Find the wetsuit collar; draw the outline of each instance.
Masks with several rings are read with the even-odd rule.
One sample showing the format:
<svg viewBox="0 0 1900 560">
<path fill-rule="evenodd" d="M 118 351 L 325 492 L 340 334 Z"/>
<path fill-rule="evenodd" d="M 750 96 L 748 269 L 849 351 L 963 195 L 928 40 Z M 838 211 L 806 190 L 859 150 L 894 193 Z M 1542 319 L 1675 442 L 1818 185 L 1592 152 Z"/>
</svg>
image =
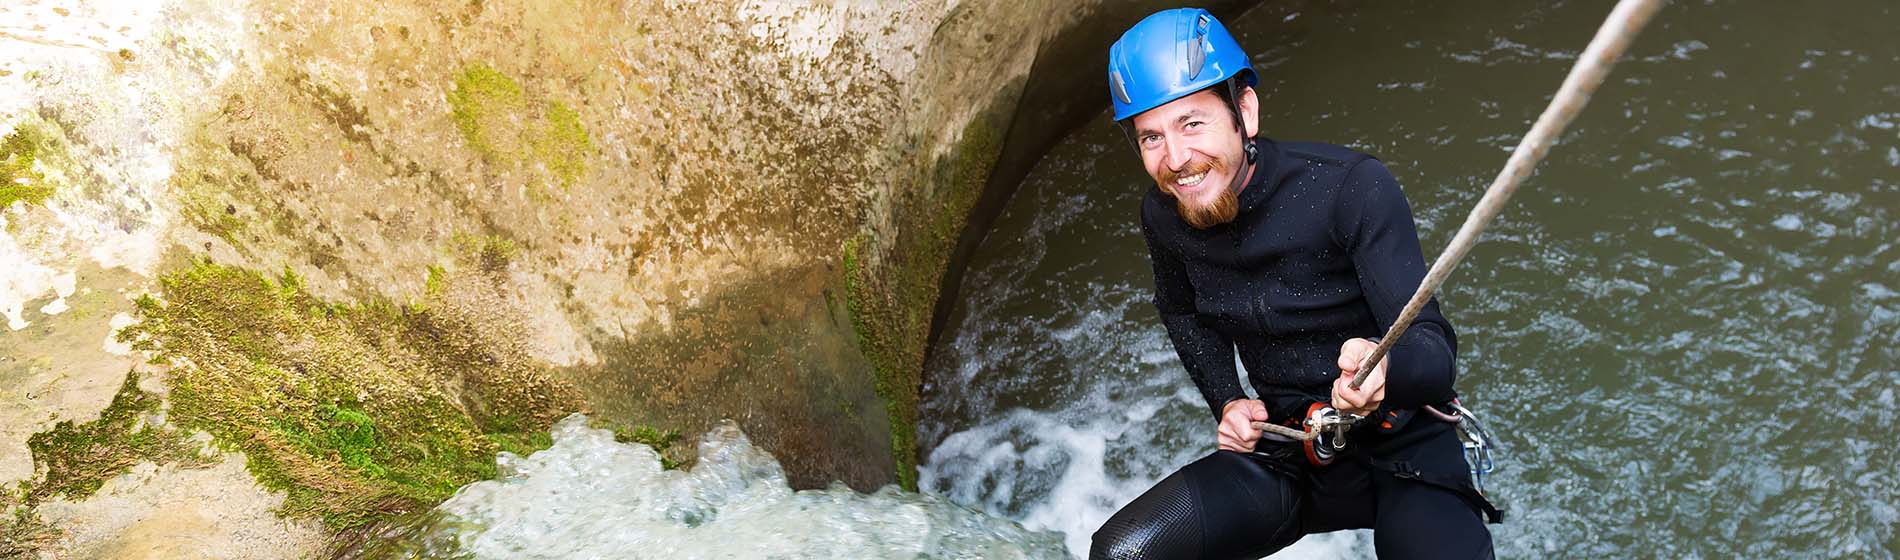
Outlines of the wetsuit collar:
<svg viewBox="0 0 1900 560">
<path fill-rule="evenodd" d="M 1278 165 L 1282 155 L 1275 141 L 1260 135 L 1250 140 L 1256 147 L 1257 155 L 1253 171 L 1238 196 L 1239 210 L 1243 213 L 1250 212 L 1269 198 L 1277 186 L 1276 176 L 1280 170 Z"/>
</svg>

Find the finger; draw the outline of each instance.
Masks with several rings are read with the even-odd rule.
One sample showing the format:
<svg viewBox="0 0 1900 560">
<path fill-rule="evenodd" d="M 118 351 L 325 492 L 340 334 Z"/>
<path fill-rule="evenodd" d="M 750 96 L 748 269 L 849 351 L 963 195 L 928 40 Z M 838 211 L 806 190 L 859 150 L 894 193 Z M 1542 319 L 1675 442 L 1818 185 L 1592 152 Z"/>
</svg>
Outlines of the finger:
<svg viewBox="0 0 1900 560">
<path fill-rule="evenodd" d="M 1223 432 L 1229 437 L 1237 442 L 1244 442 L 1257 437 L 1250 425 L 1250 422 L 1236 418 L 1223 423 Z"/>
<path fill-rule="evenodd" d="M 1221 436 L 1220 441 L 1220 447 L 1227 450 L 1244 452 L 1249 450 L 1244 439 L 1237 437 L 1232 433 L 1228 431 L 1224 431 Z"/>
<path fill-rule="evenodd" d="M 1386 380 L 1382 372 L 1375 370 L 1366 378 L 1357 391 L 1364 394 L 1372 394 L 1384 388 L 1386 384 Z"/>
<path fill-rule="evenodd" d="M 1259 438 L 1261 434 L 1258 430 L 1252 427 L 1251 422 L 1247 422 L 1238 426 L 1236 430 L 1238 439 L 1243 442 L 1251 442 Z"/>
<path fill-rule="evenodd" d="M 1368 395 L 1362 391 L 1354 391 L 1348 388 L 1343 396 L 1349 408 L 1356 410 L 1365 408 Z"/>
</svg>

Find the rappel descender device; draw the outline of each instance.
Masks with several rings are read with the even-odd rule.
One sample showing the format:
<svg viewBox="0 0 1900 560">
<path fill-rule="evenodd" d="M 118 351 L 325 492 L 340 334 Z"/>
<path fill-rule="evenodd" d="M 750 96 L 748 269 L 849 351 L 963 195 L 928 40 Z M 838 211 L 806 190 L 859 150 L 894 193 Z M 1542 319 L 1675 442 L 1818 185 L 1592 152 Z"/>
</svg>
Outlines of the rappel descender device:
<svg viewBox="0 0 1900 560">
<path fill-rule="evenodd" d="M 1347 446 L 1346 434 L 1362 417 L 1357 415 L 1342 413 L 1325 403 L 1314 402 L 1310 405 L 1304 418 L 1301 422 L 1301 428 L 1316 436 L 1301 442 L 1308 462 L 1316 466 L 1326 466 L 1331 464 L 1339 452 Z"/>
</svg>

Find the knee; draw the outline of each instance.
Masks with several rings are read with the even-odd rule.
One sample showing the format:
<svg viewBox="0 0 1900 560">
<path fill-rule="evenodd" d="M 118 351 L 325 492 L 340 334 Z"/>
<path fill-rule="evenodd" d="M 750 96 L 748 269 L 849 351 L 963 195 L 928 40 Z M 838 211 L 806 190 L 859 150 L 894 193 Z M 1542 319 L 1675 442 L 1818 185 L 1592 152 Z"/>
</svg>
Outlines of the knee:
<svg viewBox="0 0 1900 560">
<path fill-rule="evenodd" d="M 1117 523 L 1118 519 L 1112 519 L 1092 534 L 1089 560 L 1133 560 L 1154 558 L 1148 552 L 1153 544 L 1155 531 L 1143 530 L 1128 523 Z"/>
<path fill-rule="evenodd" d="M 1146 560 L 1175 557 L 1195 557 L 1200 533 L 1190 496 L 1185 495 L 1182 485 L 1165 482 L 1122 509 L 1105 522 L 1092 536 L 1089 559 Z"/>
</svg>

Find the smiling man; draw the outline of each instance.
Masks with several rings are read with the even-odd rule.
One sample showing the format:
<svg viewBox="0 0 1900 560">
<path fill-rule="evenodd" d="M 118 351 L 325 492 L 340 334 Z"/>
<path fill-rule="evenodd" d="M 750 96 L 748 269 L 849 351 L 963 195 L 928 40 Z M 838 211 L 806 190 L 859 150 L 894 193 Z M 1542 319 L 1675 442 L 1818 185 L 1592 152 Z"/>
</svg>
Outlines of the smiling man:
<svg viewBox="0 0 1900 560">
<path fill-rule="evenodd" d="M 1182 364 L 1211 409 L 1219 449 L 1171 474 L 1118 512 L 1095 534 L 1091 558 L 1219 558 L 1264 556 L 1310 533 L 1371 527 L 1380 558 L 1488 558 L 1493 548 L 1484 520 L 1499 521 L 1497 511 L 1473 488 L 1455 430 L 1434 407 L 1452 402 L 1456 335 L 1433 301 L 1356 391 L 1348 383 L 1421 280 L 1426 272 L 1408 203 L 1392 175 L 1371 156 L 1328 144 L 1277 142 L 1258 135 L 1259 102 L 1249 58 L 1219 22 L 1203 9 L 1175 9 L 1154 14 L 1133 26 L 1110 49 L 1109 85 L 1115 118 L 1128 131 L 1155 186 L 1144 200 L 1140 217 L 1155 275 L 1154 301 Z M 1293 425 L 1324 406 L 1372 418 L 1351 432 L 1347 449 L 1330 456 L 1254 429 L 1256 420 Z M 1249 397 L 1238 380 L 1236 354 L 1259 398 Z"/>
</svg>

